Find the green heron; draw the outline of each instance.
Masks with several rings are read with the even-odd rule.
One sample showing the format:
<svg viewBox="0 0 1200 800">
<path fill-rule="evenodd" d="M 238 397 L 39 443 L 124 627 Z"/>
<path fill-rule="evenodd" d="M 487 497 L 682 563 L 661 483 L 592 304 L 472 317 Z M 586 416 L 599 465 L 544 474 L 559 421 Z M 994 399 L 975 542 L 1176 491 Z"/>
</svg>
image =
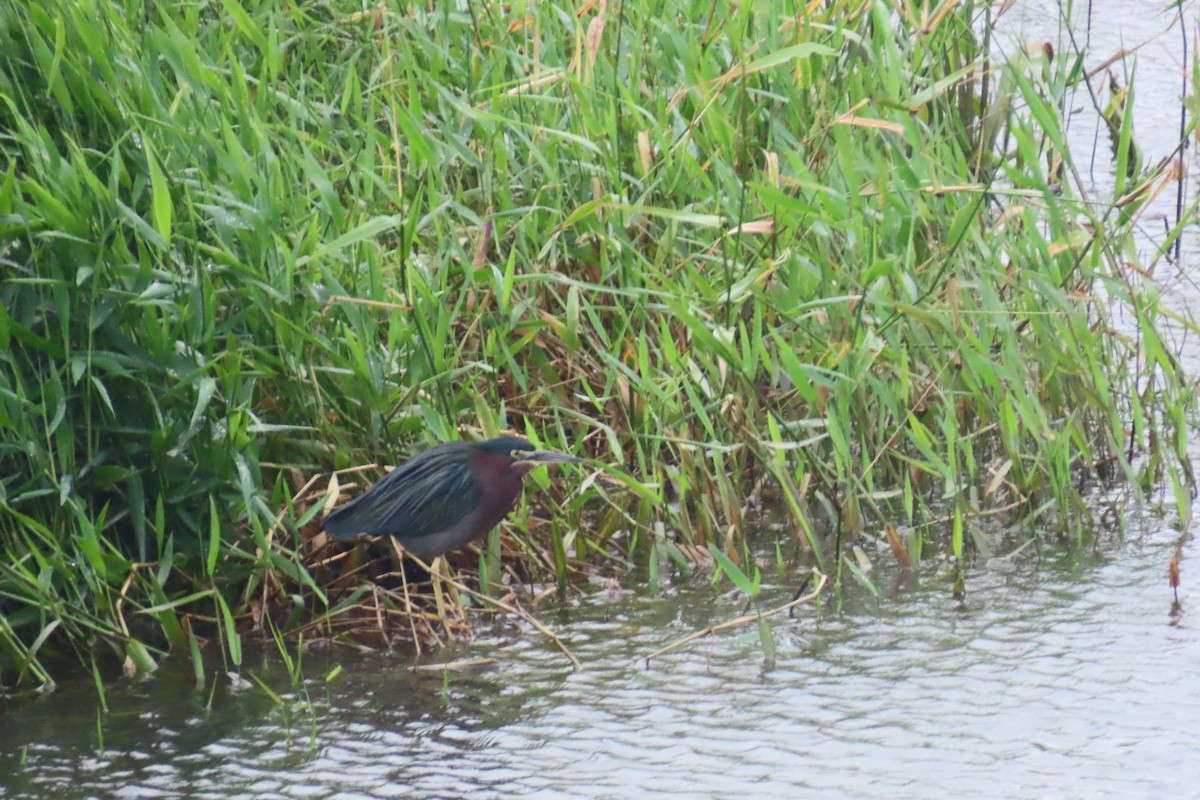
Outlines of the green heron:
<svg viewBox="0 0 1200 800">
<path fill-rule="evenodd" d="M 372 535 L 391 535 L 411 554 L 426 561 L 459 548 L 491 531 L 512 509 L 520 496 L 524 475 L 541 464 L 585 461 L 577 457 L 548 450 L 538 450 L 525 439 L 509 435 L 478 443 L 448 442 L 423 452 L 400 465 L 357 498 L 332 512 L 325 520 L 324 528 L 336 541 Z"/>
</svg>

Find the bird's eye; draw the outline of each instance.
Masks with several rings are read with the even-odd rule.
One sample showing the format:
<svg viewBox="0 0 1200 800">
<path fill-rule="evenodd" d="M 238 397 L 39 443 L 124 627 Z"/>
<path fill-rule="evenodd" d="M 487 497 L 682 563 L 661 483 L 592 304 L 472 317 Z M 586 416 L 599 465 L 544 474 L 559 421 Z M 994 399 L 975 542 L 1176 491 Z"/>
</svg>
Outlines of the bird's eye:
<svg viewBox="0 0 1200 800">
<path fill-rule="evenodd" d="M 515 460 L 519 460 L 523 457 L 524 451 L 522 450 L 515 449 L 510 452 L 510 457 Z"/>
</svg>

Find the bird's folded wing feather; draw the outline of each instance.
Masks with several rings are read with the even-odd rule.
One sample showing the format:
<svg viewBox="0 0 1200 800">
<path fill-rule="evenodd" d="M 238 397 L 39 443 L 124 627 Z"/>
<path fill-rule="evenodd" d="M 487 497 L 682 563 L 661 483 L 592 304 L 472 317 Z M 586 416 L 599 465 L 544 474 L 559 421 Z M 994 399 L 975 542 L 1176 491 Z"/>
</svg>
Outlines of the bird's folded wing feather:
<svg viewBox="0 0 1200 800">
<path fill-rule="evenodd" d="M 481 491 L 468 463 L 433 460 L 411 460 L 387 475 L 361 496 L 333 512 L 325 521 L 325 529 L 339 539 L 362 535 L 391 535 L 410 540 L 441 532 L 455 524 L 475 507 Z"/>
</svg>

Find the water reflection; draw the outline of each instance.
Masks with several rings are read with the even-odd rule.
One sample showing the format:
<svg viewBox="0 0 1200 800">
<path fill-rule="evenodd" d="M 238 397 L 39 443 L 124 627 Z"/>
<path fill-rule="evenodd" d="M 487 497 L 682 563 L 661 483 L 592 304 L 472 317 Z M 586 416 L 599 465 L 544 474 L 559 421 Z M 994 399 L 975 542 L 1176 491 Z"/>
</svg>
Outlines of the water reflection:
<svg viewBox="0 0 1200 800">
<path fill-rule="evenodd" d="M 793 797 L 804 788 L 831 797 L 888 797 L 969 792 L 988 797 L 1040 794 L 1110 797 L 1189 791 L 1196 772 L 1191 739 L 1200 704 L 1191 690 L 1200 644 L 1185 616 L 1178 628 L 1167 624 L 1169 598 L 1161 572 L 1173 545 L 1166 533 L 1132 539 L 1112 549 L 996 559 L 969 574 L 967 602 L 958 603 L 942 583 L 917 584 L 903 604 L 875 600 L 865 591 L 852 593 L 853 607 L 839 616 L 804 607 L 794 620 L 778 619 L 776 670 L 763 672 L 761 651 L 753 634 L 730 633 L 662 657 L 647 671 L 643 656 L 692 630 L 741 613 L 738 606 L 706 585 L 688 585 L 661 597 L 587 601 L 570 610 L 565 636 L 588 669 L 575 674 L 558 651 L 531 633 L 505 630 L 444 657 L 494 656 L 493 668 L 465 673 L 412 673 L 402 653 L 340 658 L 346 669 L 328 685 L 323 679 L 332 663 L 309 654 L 306 687 L 311 704 L 280 709 L 258 688 L 209 696 L 169 672 L 151 683 L 113 688 L 104 732 L 105 750 L 97 756 L 94 697 L 85 683 L 7 711 L 0 738 L 0 797 L 61 797 L 503 797 L 722 796 Z M 286 675 L 267 672 L 278 692 L 290 688 Z M 769 589 L 767 603 L 787 600 L 790 589 Z M 16 764 L 26 743 L 26 764 Z"/>
</svg>

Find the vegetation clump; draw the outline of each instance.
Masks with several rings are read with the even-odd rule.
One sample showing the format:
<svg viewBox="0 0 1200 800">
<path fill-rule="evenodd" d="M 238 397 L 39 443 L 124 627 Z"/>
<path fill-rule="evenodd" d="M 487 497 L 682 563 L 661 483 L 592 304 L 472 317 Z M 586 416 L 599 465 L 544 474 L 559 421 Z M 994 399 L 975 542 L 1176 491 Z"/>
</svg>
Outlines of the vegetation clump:
<svg viewBox="0 0 1200 800">
<path fill-rule="evenodd" d="M 982 514 L 1076 537 L 1093 525 L 1086 493 L 1115 479 L 1137 489 L 1167 477 L 1186 504 L 1185 416 L 1194 393 L 1168 345 L 1155 269 L 1168 252 L 1141 253 L 1133 238 L 1142 213 L 1179 177 L 1172 163 L 1144 166 L 1135 154 L 1131 117 L 1108 108 L 1115 187 L 1101 197 L 1080 176 L 1065 133 L 1069 108 L 1096 99 L 1080 53 L 992 52 L 992 6 L 848 0 L 809 4 L 680 0 L 483 3 L 293 3 L 24 0 L 0 6 L 0 446 L 0 685 L 50 682 L 47 643 L 71 646 L 86 659 L 104 642 L 136 668 L 149 669 L 168 647 L 198 653 L 198 637 L 215 631 L 234 664 L 247 628 L 339 632 L 340 614 L 382 608 L 411 620 L 417 612 L 359 582 L 336 594 L 341 557 L 313 543 L 329 489 L 363 484 L 362 464 L 395 462 L 436 441 L 506 429 L 614 466 L 577 484 L 535 475 L 549 514 L 515 514 L 505 562 L 498 533 L 482 551 L 477 589 L 494 595 L 509 557 L 519 555 L 517 577 L 566 585 L 582 564 L 620 575 L 630 566 L 685 569 L 715 545 L 739 563 L 749 554 L 747 514 L 763 496 L 786 511 L 790 532 L 780 550 L 835 577 L 857 568 L 840 546 L 847 536 L 885 537 L 911 565 L 932 549 L 961 570 Z M 1168 227 L 1173 243 L 1195 207 Z"/>
</svg>

